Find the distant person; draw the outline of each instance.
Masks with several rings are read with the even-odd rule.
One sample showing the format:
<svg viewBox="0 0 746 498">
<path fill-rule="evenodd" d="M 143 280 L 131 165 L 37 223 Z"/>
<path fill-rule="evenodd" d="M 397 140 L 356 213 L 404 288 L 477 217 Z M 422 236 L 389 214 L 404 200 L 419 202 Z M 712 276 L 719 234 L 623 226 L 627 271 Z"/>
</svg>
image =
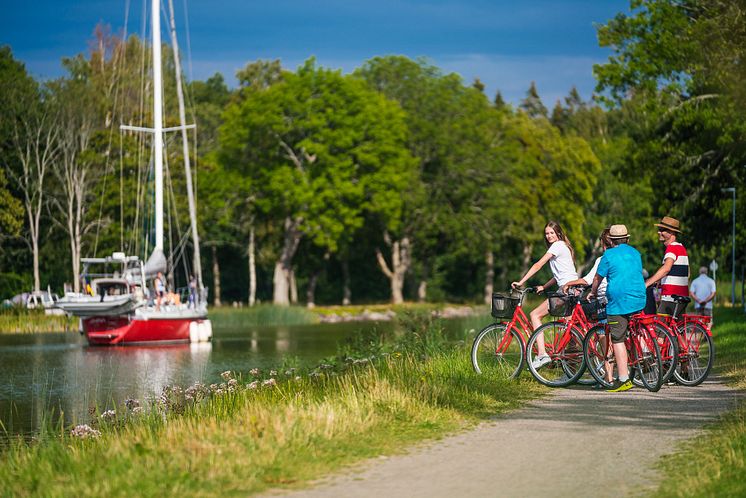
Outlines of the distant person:
<svg viewBox="0 0 746 498">
<path fill-rule="evenodd" d="M 165 281 L 162 273 L 158 271 L 156 278 L 154 279 L 154 283 L 156 303 L 156 310 L 160 310 L 161 305 L 166 295 L 166 290 Z"/>
<path fill-rule="evenodd" d="M 195 277 L 192 274 L 189 279 L 189 288 L 188 307 L 196 307 L 197 297 L 197 282 Z"/>
<path fill-rule="evenodd" d="M 549 221 L 544 228 L 544 234 L 547 251 L 540 260 L 535 263 L 519 281 L 512 282 L 511 286 L 516 289 L 521 287 L 549 261 L 550 266 L 553 277 L 543 285 L 537 286 L 537 292 L 543 292 L 545 288 L 556 284 L 561 288 L 569 282 L 577 279 L 578 277 L 574 262 L 574 254 L 569 240 L 559 224 L 553 221 Z M 538 369 L 549 363 L 551 359 L 546 352 L 544 337 L 542 333 L 537 339 L 538 354 L 532 364 L 534 369 Z M 541 304 L 531 311 L 530 318 L 534 330 L 541 326 L 542 320 L 549 312 L 549 305 L 548 300 L 544 300 Z"/>
<path fill-rule="evenodd" d="M 658 228 L 659 241 L 665 245 L 665 250 L 662 266 L 650 277 L 645 282 L 646 288 L 660 281 L 661 285 L 661 295 L 657 313 L 665 315 L 680 314 L 686 308 L 685 304 L 678 307 L 672 296 L 689 296 L 689 264 L 686 248 L 677 239 L 681 233 L 679 221 L 671 217 L 664 216 L 659 223 L 654 225 Z"/>
<path fill-rule="evenodd" d="M 716 292 L 716 284 L 714 280 L 707 275 L 708 271 L 705 266 L 699 268 L 699 276 L 692 281 L 690 288 L 690 295 L 695 302 L 695 310 L 697 315 L 712 316 L 713 302 Z"/>
</svg>

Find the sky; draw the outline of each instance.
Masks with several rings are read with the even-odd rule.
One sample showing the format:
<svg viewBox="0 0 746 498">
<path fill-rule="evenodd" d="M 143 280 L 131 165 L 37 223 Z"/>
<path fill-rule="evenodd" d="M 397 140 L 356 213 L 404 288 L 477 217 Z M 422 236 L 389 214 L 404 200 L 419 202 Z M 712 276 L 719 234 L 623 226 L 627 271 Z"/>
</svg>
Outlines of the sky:
<svg viewBox="0 0 746 498">
<path fill-rule="evenodd" d="M 230 86 L 236 85 L 235 72 L 248 62 L 260 59 L 280 59 L 284 67 L 292 70 L 313 55 L 322 66 L 350 72 L 372 57 L 387 55 L 423 57 L 443 71 L 459 73 L 467 84 L 478 78 L 486 85 L 486 93 L 491 97 L 499 90 L 508 102 L 519 104 L 533 80 L 547 108 L 566 95 L 575 85 L 584 99 L 590 98 L 595 87 L 591 66 L 605 62 L 612 51 L 598 47 L 596 28 L 620 12 L 628 12 L 629 0 L 387 0 L 367 1 L 345 0 L 173 0 L 184 70 L 189 79 L 205 79 L 220 71 Z M 4 16 L 0 17 L 0 45 L 10 45 L 15 58 L 25 63 L 27 70 L 39 79 L 63 76 L 61 58 L 86 53 L 96 24 L 108 24 L 115 33 L 143 34 L 144 0 L 37 0 L 33 2 L 2 0 Z"/>
</svg>

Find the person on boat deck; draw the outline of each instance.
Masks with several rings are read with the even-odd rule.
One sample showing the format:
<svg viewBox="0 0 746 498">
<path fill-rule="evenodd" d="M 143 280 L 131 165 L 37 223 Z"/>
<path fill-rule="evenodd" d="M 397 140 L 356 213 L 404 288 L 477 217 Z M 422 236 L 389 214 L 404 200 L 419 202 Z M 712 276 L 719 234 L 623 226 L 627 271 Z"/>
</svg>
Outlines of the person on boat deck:
<svg viewBox="0 0 746 498">
<path fill-rule="evenodd" d="M 189 288 L 188 307 L 196 307 L 197 285 L 196 278 L 192 275 L 190 275 L 189 282 Z"/>
<path fill-rule="evenodd" d="M 156 298 L 156 310 L 159 310 L 166 293 L 165 281 L 162 273 L 158 272 L 156 277 L 154 281 L 154 285 Z"/>
</svg>

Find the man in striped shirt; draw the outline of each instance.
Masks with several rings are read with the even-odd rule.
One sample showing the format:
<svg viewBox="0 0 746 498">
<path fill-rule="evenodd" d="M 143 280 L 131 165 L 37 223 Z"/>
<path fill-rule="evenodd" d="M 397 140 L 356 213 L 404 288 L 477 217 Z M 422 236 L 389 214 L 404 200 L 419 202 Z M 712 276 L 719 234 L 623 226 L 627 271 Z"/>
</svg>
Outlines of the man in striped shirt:
<svg viewBox="0 0 746 498">
<path fill-rule="evenodd" d="M 676 309 L 678 315 L 682 313 L 687 306 L 683 305 L 677 310 L 672 295 L 689 296 L 688 286 L 689 282 L 689 264 L 686 248 L 676 239 L 681 233 L 679 220 L 664 215 L 660 223 L 654 225 L 658 227 L 658 238 L 665 246 L 665 252 L 662 266 L 650 277 L 645 282 L 646 288 L 661 280 L 661 299 L 657 312 L 661 314 L 672 315 Z"/>
</svg>

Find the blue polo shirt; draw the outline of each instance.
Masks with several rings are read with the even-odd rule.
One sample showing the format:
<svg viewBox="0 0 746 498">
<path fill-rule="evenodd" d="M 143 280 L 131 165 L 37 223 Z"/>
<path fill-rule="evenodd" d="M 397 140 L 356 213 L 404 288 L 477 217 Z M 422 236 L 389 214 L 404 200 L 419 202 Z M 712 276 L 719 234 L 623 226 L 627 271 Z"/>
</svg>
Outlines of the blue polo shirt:
<svg viewBox="0 0 746 498">
<path fill-rule="evenodd" d="M 607 279 L 608 284 L 606 294 L 608 300 L 607 309 L 607 315 L 621 315 L 638 312 L 644 308 L 646 303 L 646 292 L 645 283 L 642 273 L 641 255 L 636 249 L 626 244 L 622 244 L 606 250 L 599 264 L 597 274 Z"/>
</svg>

